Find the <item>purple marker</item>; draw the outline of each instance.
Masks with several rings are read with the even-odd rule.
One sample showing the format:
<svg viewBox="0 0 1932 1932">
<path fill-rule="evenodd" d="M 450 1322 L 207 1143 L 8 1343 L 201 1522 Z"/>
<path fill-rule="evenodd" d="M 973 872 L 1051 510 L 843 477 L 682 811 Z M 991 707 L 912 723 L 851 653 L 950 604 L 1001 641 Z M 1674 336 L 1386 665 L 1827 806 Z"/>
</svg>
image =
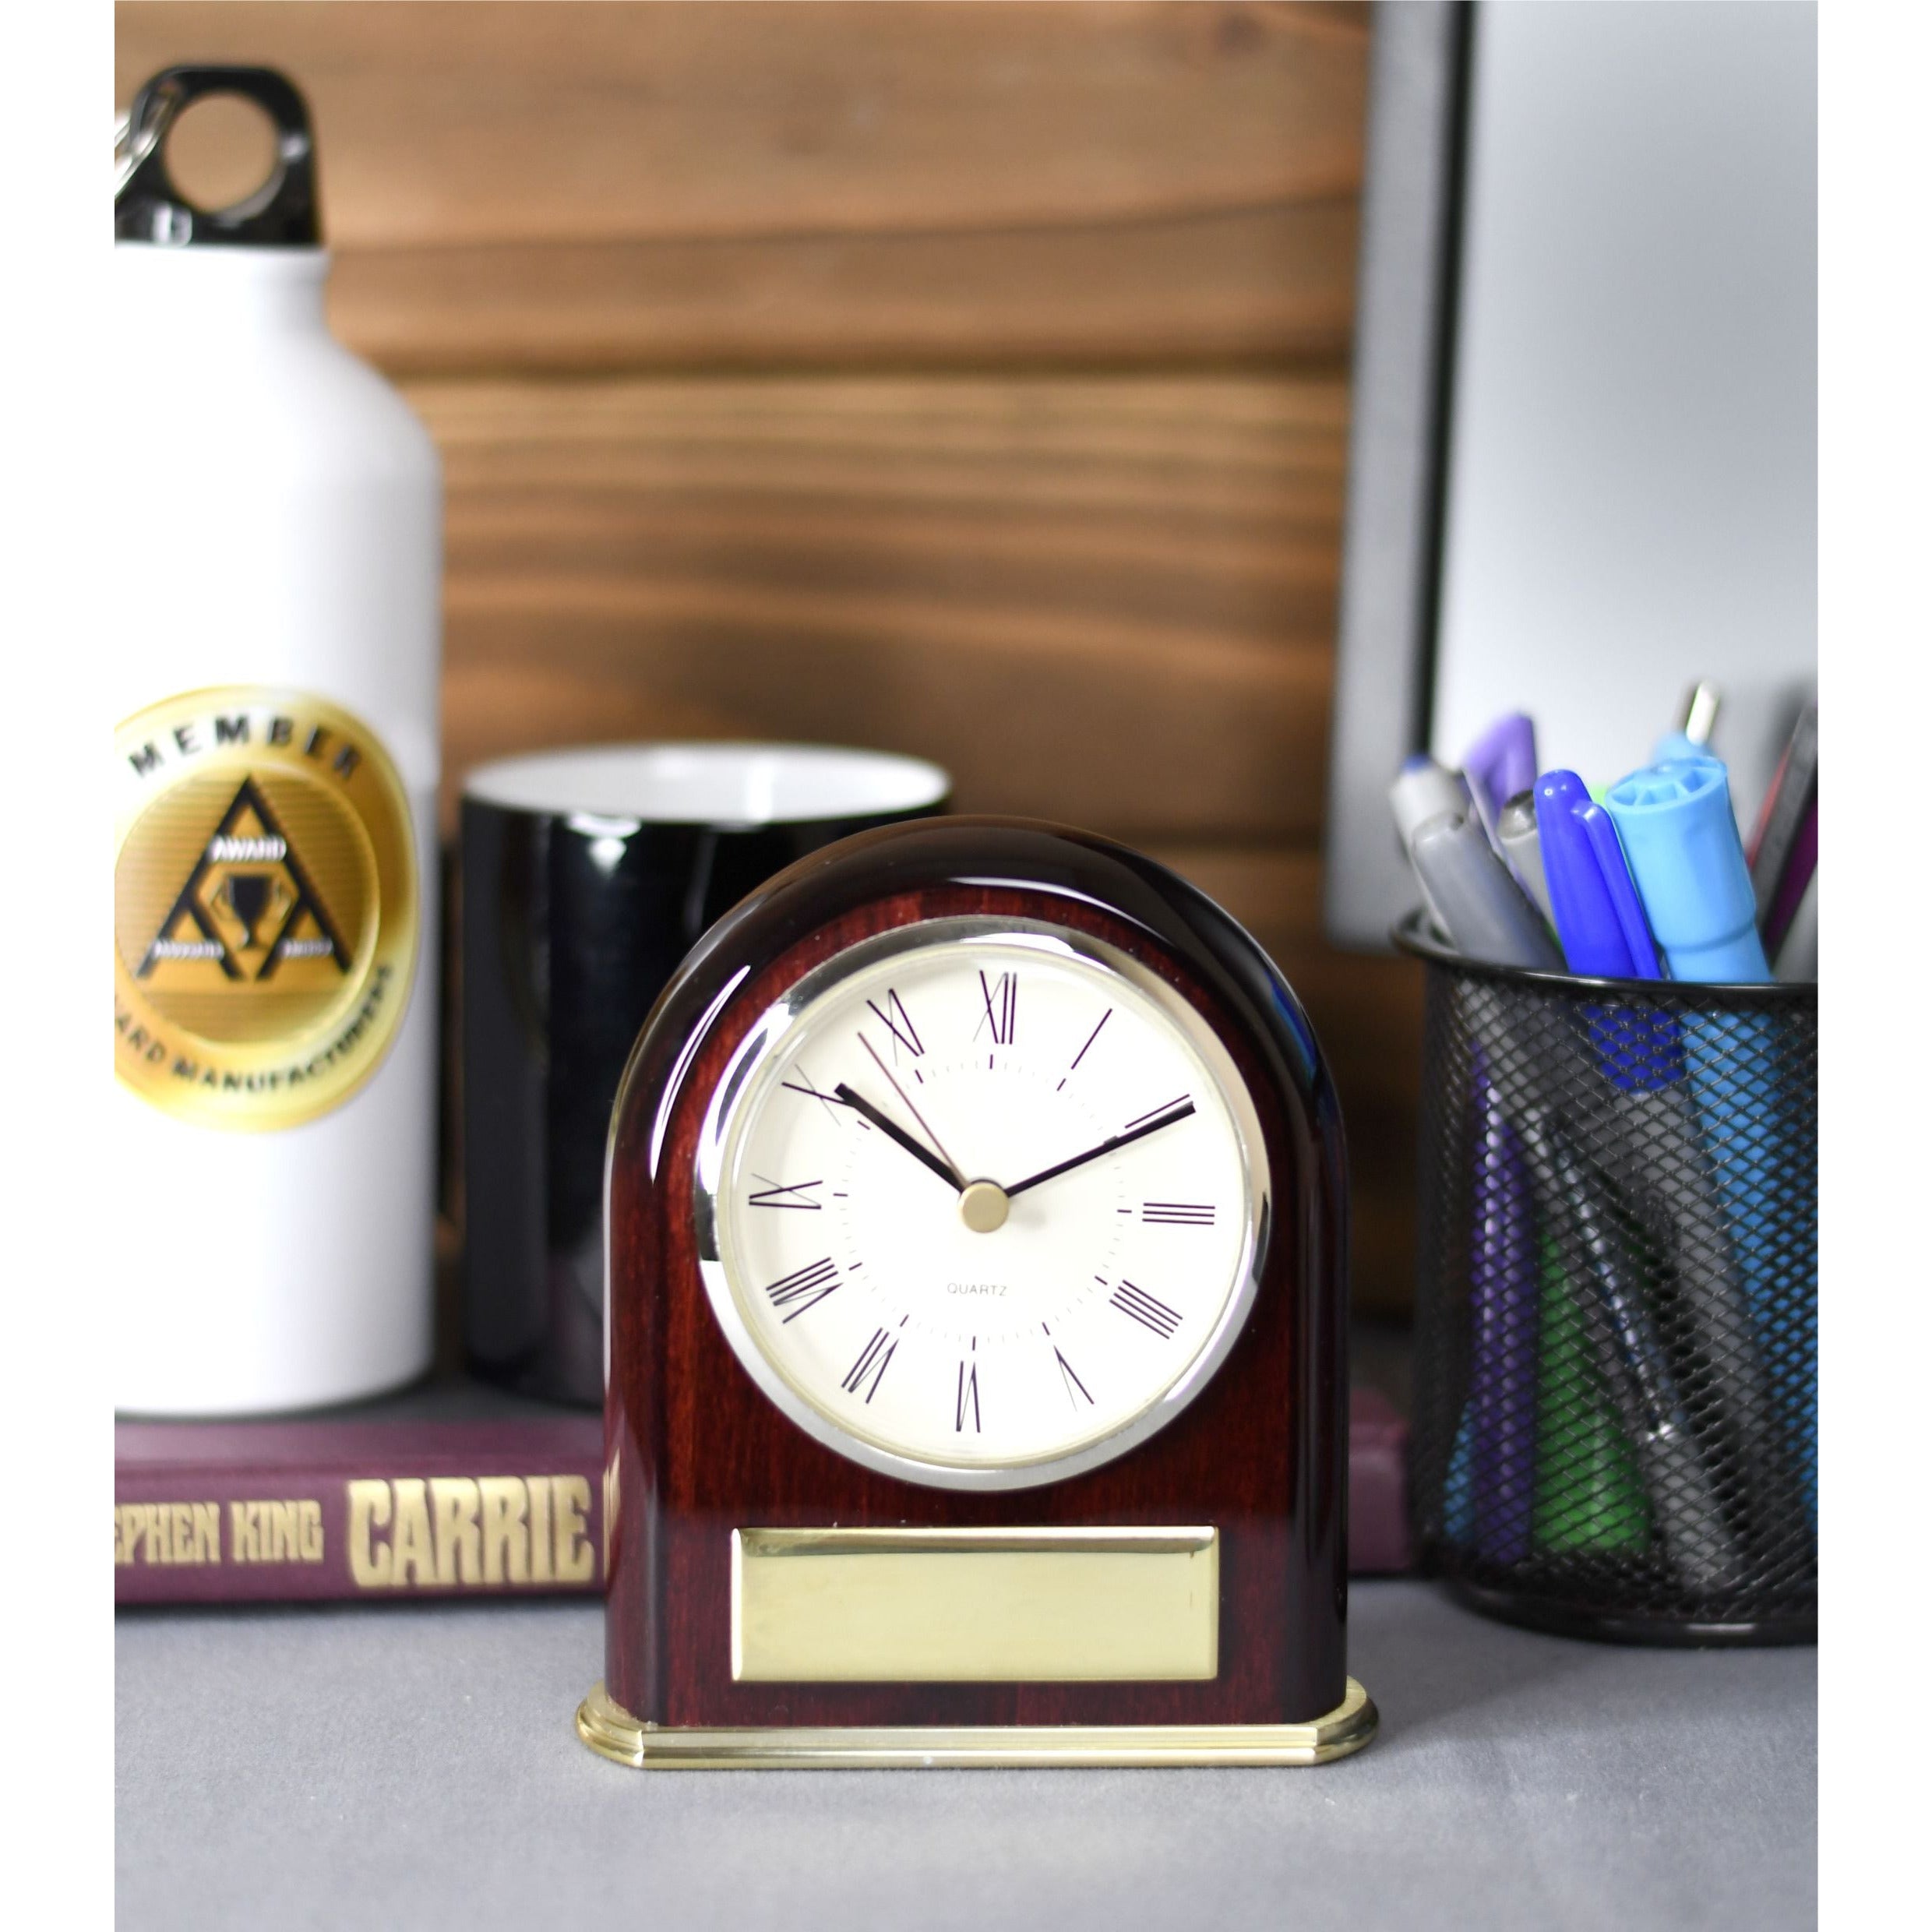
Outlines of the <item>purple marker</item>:
<svg viewBox="0 0 1932 1932">
<path fill-rule="evenodd" d="M 1462 767 L 1480 808 L 1486 828 L 1493 829 L 1507 802 L 1535 785 L 1538 773 L 1534 721 L 1522 713 L 1511 713 L 1497 720 L 1482 735 L 1465 756 Z"/>
</svg>

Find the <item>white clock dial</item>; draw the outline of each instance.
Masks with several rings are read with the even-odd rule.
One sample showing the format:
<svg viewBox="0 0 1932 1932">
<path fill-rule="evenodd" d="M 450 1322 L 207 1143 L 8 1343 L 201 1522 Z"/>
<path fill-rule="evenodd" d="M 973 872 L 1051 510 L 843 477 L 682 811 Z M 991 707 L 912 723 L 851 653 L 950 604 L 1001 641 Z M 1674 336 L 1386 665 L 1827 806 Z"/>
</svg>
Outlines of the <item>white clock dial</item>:
<svg viewBox="0 0 1932 1932">
<path fill-rule="evenodd" d="M 1110 1459 L 1171 1419 L 1219 1364 L 1250 1301 L 1268 1179 L 1260 1131 L 1244 1087 L 1213 1031 L 1172 989 L 1112 948 L 1061 929 L 1014 921 L 942 920 L 904 928 L 856 947 L 810 975 L 753 1029 L 714 1099 L 700 1156 L 700 1239 L 708 1290 L 732 1344 L 761 1387 L 809 1433 L 868 1465 L 943 1486 L 1000 1488 L 1046 1482 Z"/>
</svg>

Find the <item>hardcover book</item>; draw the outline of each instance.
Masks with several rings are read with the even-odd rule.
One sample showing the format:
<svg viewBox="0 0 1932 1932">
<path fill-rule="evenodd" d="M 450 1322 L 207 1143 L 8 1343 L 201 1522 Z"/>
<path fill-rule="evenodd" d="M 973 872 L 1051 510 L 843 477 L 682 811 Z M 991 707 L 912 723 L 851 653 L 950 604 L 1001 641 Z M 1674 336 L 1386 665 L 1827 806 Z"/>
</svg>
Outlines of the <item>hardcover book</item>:
<svg viewBox="0 0 1932 1932">
<path fill-rule="evenodd" d="M 595 1412 L 545 1409 L 477 1384 L 412 1394 L 336 1415 L 274 1422 L 118 1422 L 116 1426 L 115 1592 L 117 1605 L 334 1601 L 432 1601 L 454 1597 L 601 1593 L 605 1571 L 602 1417 Z M 1356 1388 L 1351 1411 L 1349 1493 L 1351 1571 L 1359 1575 L 1400 1571 L 1409 1563 L 1405 1485 L 1405 1425 L 1390 1403 L 1375 1391 Z"/>
</svg>

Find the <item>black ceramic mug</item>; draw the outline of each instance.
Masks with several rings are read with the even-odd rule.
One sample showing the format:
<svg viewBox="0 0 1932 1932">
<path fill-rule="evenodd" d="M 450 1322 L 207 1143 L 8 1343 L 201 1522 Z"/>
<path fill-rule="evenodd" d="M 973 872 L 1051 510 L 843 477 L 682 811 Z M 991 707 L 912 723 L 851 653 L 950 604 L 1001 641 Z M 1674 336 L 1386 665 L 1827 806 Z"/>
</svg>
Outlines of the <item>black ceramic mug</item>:
<svg viewBox="0 0 1932 1932">
<path fill-rule="evenodd" d="M 476 1372 L 532 1394 L 594 1405 L 603 1397 L 602 1186 L 609 1112 L 630 1049 L 658 994 L 685 955 L 717 918 L 774 873 L 810 851 L 866 828 L 945 810 L 951 781 L 941 768 L 915 759 L 854 749 L 791 745 L 671 743 L 598 746 L 522 756 L 476 768 L 466 780 L 461 816 L 462 1119 L 464 1241 L 463 1321 L 466 1352 Z"/>
</svg>

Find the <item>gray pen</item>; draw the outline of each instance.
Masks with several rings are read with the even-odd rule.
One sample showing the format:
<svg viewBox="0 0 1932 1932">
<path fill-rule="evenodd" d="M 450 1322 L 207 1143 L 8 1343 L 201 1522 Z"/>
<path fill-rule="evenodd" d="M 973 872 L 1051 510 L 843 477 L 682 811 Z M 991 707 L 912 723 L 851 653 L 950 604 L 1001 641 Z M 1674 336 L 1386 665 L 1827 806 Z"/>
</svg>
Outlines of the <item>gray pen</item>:
<svg viewBox="0 0 1932 1932">
<path fill-rule="evenodd" d="M 1564 962 L 1539 914 L 1491 846 L 1481 824 L 1472 813 L 1441 814 L 1418 827 L 1412 841 L 1411 858 L 1423 887 L 1457 949 L 1471 958 L 1500 964 L 1561 972 Z"/>
<path fill-rule="evenodd" d="M 1680 1302 L 1719 1409 L 1715 1432 L 1727 1436 L 1750 1502 L 1753 1529 L 1775 1534 L 1765 1499 L 1779 1494 L 1784 1453 L 1729 1214 L 1684 1064 L 1678 1021 L 1642 1009 L 1609 1008 L 1591 1021 L 1599 1070 L 1612 1086 L 1617 1133 L 1607 1165 L 1655 1237 L 1680 1285 Z"/>
<path fill-rule="evenodd" d="M 1407 759 L 1390 788 L 1390 802 L 1403 849 L 1413 866 L 1415 834 L 1421 826 L 1444 814 L 1466 813 L 1472 809 L 1472 795 L 1461 773 L 1451 770 L 1426 753 L 1417 753 Z M 1418 879 L 1427 909 L 1440 936 L 1454 943 L 1443 908 L 1433 899 L 1427 881 Z"/>
<path fill-rule="evenodd" d="M 1683 1066 L 1677 1021 L 1645 1008 L 1598 1008 L 1581 1029 L 1569 1009 L 1549 1003 L 1525 1001 L 1502 988 L 1479 985 L 1467 989 L 1468 1023 L 1490 1060 L 1500 1105 L 1520 1132 L 1525 1116 L 1540 1110 L 1553 1119 L 1567 1112 L 1585 1091 L 1596 1095 L 1586 1105 L 1589 1139 L 1675 1274 L 1698 1355 L 1722 1411 L 1715 1426 L 1747 1474 L 1755 1525 L 1767 1528 L 1759 1495 L 1777 1493 L 1780 1456 L 1769 1390 L 1753 1336 L 1748 1303 L 1730 1225 Z"/>
<path fill-rule="evenodd" d="M 1687 1585 L 1698 1591 L 1716 1591 L 1736 1582 L 1740 1572 L 1739 1552 L 1703 1452 L 1686 1415 L 1666 1352 L 1646 1306 L 1641 1284 L 1631 1278 L 1627 1251 L 1598 1183 L 1554 1119 L 1541 1109 L 1530 1109 L 1515 1123 L 1542 1190 L 1559 1246 L 1588 1285 L 1585 1323 L 1643 1471 L 1647 1492 L 1671 1564 Z"/>
<path fill-rule="evenodd" d="M 1664 1021 L 1671 1052 L 1661 1054 L 1650 1015 L 1640 1021 L 1637 1067 L 1613 1073 L 1616 1040 L 1594 1038 L 1587 1044 L 1567 1010 L 1552 1003 L 1507 997 L 1490 986 L 1468 988 L 1469 1020 L 1488 1056 L 1500 1105 L 1516 1125 L 1534 1109 L 1564 1109 L 1578 1088 L 1603 1078 L 1614 1088 L 1613 1105 L 1592 1107 L 1592 1139 L 1605 1142 L 1612 1168 L 1683 1283 L 1691 1321 L 1743 1467 L 1762 1476 L 1778 1464 L 1765 1381 L 1750 1336 L 1747 1308 L 1728 1221 L 1679 1059 L 1674 1022 Z M 1493 851 L 1473 817 L 1450 815 L 1431 821 L 1416 832 L 1412 854 L 1419 875 L 1442 905 L 1451 940 L 1468 956 L 1503 964 L 1562 971 L 1562 961 L 1534 908 Z M 1614 1007 L 1592 1022 L 1592 1035 L 1616 1027 Z M 1680 1184 L 1662 1190 L 1658 1176 L 1675 1172 Z"/>
<path fill-rule="evenodd" d="M 1541 852 L 1533 791 L 1527 790 L 1517 794 L 1504 804 L 1497 822 L 1498 841 L 1511 866 L 1553 929 L 1555 923 Z"/>
</svg>

